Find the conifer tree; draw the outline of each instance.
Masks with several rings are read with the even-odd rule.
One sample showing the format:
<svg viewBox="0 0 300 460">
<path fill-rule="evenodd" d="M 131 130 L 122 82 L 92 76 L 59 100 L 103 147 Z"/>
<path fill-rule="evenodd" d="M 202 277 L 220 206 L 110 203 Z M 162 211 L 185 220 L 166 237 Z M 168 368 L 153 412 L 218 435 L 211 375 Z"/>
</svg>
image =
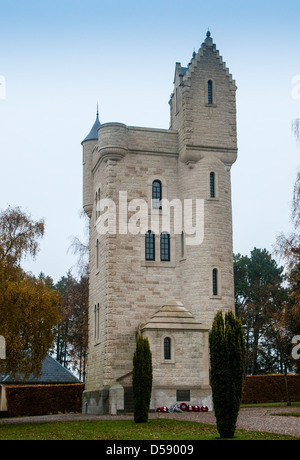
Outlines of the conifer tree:
<svg viewBox="0 0 300 460">
<path fill-rule="evenodd" d="M 211 361 L 211 379 L 214 407 L 217 423 L 217 428 L 221 438 L 233 438 L 234 434 L 242 396 L 245 373 L 245 348 L 243 336 L 243 330 L 241 321 L 235 317 L 231 311 L 225 314 L 225 322 L 221 310 L 215 317 L 209 337 Z"/>
<path fill-rule="evenodd" d="M 134 402 L 134 417 L 135 423 L 145 423 L 148 421 L 148 417 L 152 388 L 152 381 L 153 377 L 152 370 L 152 355 L 150 350 L 150 346 L 148 338 L 143 338 L 141 334 L 137 339 L 136 350 L 133 359 L 133 374 L 132 378 Z"/>
</svg>

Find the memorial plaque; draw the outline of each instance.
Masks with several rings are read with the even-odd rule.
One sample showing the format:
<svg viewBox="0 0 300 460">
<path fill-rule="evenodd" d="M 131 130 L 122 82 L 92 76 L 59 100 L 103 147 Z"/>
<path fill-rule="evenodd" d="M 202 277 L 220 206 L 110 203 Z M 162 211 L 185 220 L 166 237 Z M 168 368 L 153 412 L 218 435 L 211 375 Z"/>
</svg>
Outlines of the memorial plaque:
<svg viewBox="0 0 300 460">
<path fill-rule="evenodd" d="M 177 390 L 177 402 L 186 402 L 190 401 L 190 390 Z"/>
</svg>

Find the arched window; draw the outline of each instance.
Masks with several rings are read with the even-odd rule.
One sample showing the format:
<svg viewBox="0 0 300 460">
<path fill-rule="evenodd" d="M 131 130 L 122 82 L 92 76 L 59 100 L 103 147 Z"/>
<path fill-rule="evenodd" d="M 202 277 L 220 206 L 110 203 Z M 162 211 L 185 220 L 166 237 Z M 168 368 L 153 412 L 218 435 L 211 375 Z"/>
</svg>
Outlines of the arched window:
<svg viewBox="0 0 300 460">
<path fill-rule="evenodd" d="M 216 173 L 212 172 L 210 174 L 210 196 L 211 198 L 215 198 L 215 174 Z"/>
<path fill-rule="evenodd" d="M 213 293 L 214 296 L 218 296 L 218 271 L 217 269 L 213 269 L 212 276 Z"/>
<path fill-rule="evenodd" d="M 153 232 L 149 231 L 148 231 L 145 236 L 145 257 L 146 261 L 155 261 L 155 235 Z"/>
<path fill-rule="evenodd" d="M 161 209 L 162 191 L 162 185 L 160 181 L 159 180 L 155 180 L 152 184 L 152 205 L 154 209 Z"/>
<path fill-rule="evenodd" d="M 160 238 L 160 245 L 161 261 L 170 261 L 170 236 L 168 233 L 162 232 Z"/>
<path fill-rule="evenodd" d="M 213 84 L 212 80 L 209 80 L 207 86 L 208 84 L 208 104 L 213 104 Z"/>
<path fill-rule="evenodd" d="M 164 340 L 164 359 L 167 360 L 171 360 L 171 339 L 168 337 L 167 336 Z"/>
</svg>

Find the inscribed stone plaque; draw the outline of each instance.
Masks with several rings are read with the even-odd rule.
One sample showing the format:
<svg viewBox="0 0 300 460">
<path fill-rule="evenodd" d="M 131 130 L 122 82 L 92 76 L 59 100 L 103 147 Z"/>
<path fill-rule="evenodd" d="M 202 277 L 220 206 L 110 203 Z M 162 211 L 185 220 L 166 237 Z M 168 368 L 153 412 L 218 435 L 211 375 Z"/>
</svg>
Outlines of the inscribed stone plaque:
<svg viewBox="0 0 300 460">
<path fill-rule="evenodd" d="M 177 390 L 177 401 L 180 402 L 186 402 L 190 401 L 190 390 Z"/>
</svg>

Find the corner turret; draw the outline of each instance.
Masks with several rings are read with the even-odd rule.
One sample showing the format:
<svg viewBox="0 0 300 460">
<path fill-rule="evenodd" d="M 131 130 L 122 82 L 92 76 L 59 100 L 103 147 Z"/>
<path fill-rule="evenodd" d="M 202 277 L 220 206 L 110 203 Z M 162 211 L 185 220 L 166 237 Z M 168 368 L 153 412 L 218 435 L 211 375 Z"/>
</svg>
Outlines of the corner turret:
<svg viewBox="0 0 300 460">
<path fill-rule="evenodd" d="M 93 182 L 92 171 L 93 151 L 98 143 L 98 129 L 100 128 L 101 124 L 99 120 L 99 116 L 98 105 L 97 106 L 96 119 L 94 123 L 90 132 L 82 142 L 83 150 L 83 206 L 84 210 L 89 217 L 91 217 L 92 210 L 93 206 Z"/>
<path fill-rule="evenodd" d="M 98 140 L 98 130 L 101 125 L 100 121 L 99 120 L 99 114 L 98 105 L 97 103 L 97 108 L 96 119 L 91 130 L 84 140 L 82 142 L 82 146 L 84 142 L 92 140 Z"/>
</svg>

